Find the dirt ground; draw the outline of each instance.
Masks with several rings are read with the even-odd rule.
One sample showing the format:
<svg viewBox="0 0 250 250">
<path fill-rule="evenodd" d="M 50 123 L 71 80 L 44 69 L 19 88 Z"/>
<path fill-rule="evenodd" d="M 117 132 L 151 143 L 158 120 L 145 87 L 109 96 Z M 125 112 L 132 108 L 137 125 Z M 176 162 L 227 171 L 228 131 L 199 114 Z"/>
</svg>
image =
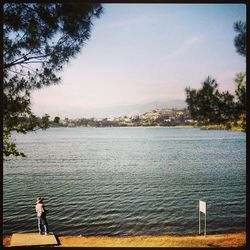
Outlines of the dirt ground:
<svg viewBox="0 0 250 250">
<path fill-rule="evenodd" d="M 81 236 L 57 236 L 59 243 L 58 247 L 246 247 L 246 232 L 235 232 L 237 233 L 220 234 L 208 235 L 205 237 L 204 235 L 200 236 L 174 236 L 170 235 L 154 236 L 124 236 L 120 237 L 102 236 L 91 236 L 87 237 Z M 7 248 L 10 243 L 11 237 L 12 236 L 8 235 L 3 237 L 3 245 Z"/>
</svg>

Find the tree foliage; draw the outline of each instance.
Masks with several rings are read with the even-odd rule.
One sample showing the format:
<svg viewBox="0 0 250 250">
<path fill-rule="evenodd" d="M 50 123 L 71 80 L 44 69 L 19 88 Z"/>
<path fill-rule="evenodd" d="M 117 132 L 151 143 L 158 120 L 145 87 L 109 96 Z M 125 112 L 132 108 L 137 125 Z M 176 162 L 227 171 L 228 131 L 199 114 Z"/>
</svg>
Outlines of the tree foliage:
<svg viewBox="0 0 250 250">
<path fill-rule="evenodd" d="M 246 57 L 247 50 L 246 47 L 246 22 L 238 21 L 234 23 L 234 30 L 239 34 L 235 37 L 234 42 L 234 44 L 236 48 L 237 53 L 238 53 L 243 56 Z"/>
<path fill-rule="evenodd" d="M 60 121 L 60 117 L 56 116 L 54 119 L 54 123 L 57 123 L 57 125 Z"/>
<path fill-rule="evenodd" d="M 235 78 L 234 79 L 234 80 L 236 84 L 236 89 L 235 93 L 236 99 L 236 115 L 246 114 L 246 74 L 241 72 L 239 73 L 237 73 Z"/>
<path fill-rule="evenodd" d="M 218 84 L 215 79 L 208 77 L 202 84 L 202 88 L 198 90 L 189 88 L 188 86 L 185 90 L 186 94 L 186 101 L 188 105 L 188 109 L 192 117 L 197 120 L 201 123 L 208 124 L 214 124 L 228 121 L 233 118 L 234 112 L 234 96 L 229 93 L 228 91 L 220 93 L 218 89 Z"/>
<path fill-rule="evenodd" d="M 236 89 L 235 93 L 236 97 L 236 103 L 235 116 L 236 118 L 241 120 L 241 126 L 245 131 L 246 127 L 246 74 L 241 72 L 237 74 L 236 73 L 235 81 L 236 85 Z M 239 34 L 235 37 L 234 42 L 234 44 L 238 53 L 243 56 L 246 57 L 247 52 L 246 43 L 246 22 L 238 21 L 234 23 L 234 30 Z"/>
<path fill-rule="evenodd" d="M 243 120 L 242 121 L 241 125 L 244 130 L 246 127 L 246 74 L 241 72 L 236 75 L 234 80 L 236 85 L 235 95 L 231 95 L 228 91 L 220 93 L 218 89 L 218 85 L 215 79 L 208 77 L 202 84 L 202 88 L 198 90 L 189 88 L 188 86 L 185 90 L 186 94 L 186 100 L 191 116 L 195 119 L 204 124 L 223 123 L 234 120 L 235 123 L 239 119 Z M 234 40 L 234 44 L 238 53 L 243 56 L 246 56 L 246 22 L 239 21 L 234 23 L 234 30 L 238 33 Z"/>
<path fill-rule="evenodd" d="M 99 4 L 48 3 L 4 3 L 3 8 L 3 88 L 4 140 L 3 151 L 5 156 L 14 155 L 25 155 L 19 153 L 16 148 L 15 143 L 9 141 L 11 131 L 24 133 L 39 128 L 47 129 L 48 123 L 48 114 L 40 119 L 33 114 L 31 110 L 31 91 L 54 84 L 58 84 L 60 80 L 59 74 L 67 63 L 79 53 L 85 42 L 89 39 L 94 18 L 98 18 L 102 12 L 102 6 Z"/>
</svg>

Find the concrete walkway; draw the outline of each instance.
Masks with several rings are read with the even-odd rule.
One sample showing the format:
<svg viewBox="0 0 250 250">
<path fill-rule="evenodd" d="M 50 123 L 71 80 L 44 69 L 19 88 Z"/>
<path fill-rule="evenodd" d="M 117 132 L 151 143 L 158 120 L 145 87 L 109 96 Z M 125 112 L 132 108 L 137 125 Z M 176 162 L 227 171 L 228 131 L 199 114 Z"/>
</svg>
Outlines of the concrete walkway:
<svg viewBox="0 0 250 250">
<path fill-rule="evenodd" d="M 10 247 L 29 246 L 40 246 L 57 245 L 58 243 L 54 234 L 52 233 L 47 234 L 49 235 L 39 235 L 39 233 L 35 233 L 31 232 L 33 233 L 16 233 L 12 234 L 10 245 Z"/>
</svg>

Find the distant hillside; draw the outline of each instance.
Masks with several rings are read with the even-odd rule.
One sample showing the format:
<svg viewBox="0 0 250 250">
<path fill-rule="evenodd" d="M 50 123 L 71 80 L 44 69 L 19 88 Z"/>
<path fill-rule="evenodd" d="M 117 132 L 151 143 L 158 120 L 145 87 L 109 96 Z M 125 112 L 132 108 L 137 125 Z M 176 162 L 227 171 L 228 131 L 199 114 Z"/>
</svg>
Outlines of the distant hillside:
<svg viewBox="0 0 250 250">
<path fill-rule="evenodd" d="M 86 109 L 84 116 L 85 117 L 115 117 L 122 116 L 127 115 L 125 116 L 130 116 L 138 114 L 142 114 L 146 112 L 149 112 L 155 109 L 172 108 L 178 109 L 182 109 L 186 107 L 186 102 L 183 100 L 171 100 L 167 101 L 155 101 L 147 103 L 141 104 L 127 105 L 123 105 L 112 107 L 94 109 L 88 112 Z"/>
<path fill-rule="evenodd" d="M 192 126 L 196 123 L 191 118 L 188 109 L 184 109 L 160 108 L 162 109 L 157 108 L 150 111 L 146 112 L 142 114 L 137 114 L 130 116 L 126 115 L 122 115 L 117 117 L 101 118 L 92 117 L 92 118 L 68 119 L 68 118 L 61 121 L 60 125 L 58 124 L 52 123 L 52 125 L 56 126 L 77 127 L 75 126 L 94 127 L 131 127 L 166 126 Z"/>
</svg>

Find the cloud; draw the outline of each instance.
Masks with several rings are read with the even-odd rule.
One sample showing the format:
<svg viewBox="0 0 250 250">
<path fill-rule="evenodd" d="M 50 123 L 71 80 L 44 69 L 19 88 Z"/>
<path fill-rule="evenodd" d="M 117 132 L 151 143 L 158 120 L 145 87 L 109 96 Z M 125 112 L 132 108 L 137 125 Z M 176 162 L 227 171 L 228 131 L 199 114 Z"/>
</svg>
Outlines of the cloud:
<svg viewBox="0 0 250 250">
<path fill-rule="evenodd" d="M 183 42 L 180 47 L 175 50 L 164 57 L 164 61 L 168 61 L 176 58 L 182 55 L 183 54 L 195 45 L 199 43 L 203 40 L 203 37 L 201 36 L 194 36 L 196 37 L 192 37 Z"/>
</svg>

